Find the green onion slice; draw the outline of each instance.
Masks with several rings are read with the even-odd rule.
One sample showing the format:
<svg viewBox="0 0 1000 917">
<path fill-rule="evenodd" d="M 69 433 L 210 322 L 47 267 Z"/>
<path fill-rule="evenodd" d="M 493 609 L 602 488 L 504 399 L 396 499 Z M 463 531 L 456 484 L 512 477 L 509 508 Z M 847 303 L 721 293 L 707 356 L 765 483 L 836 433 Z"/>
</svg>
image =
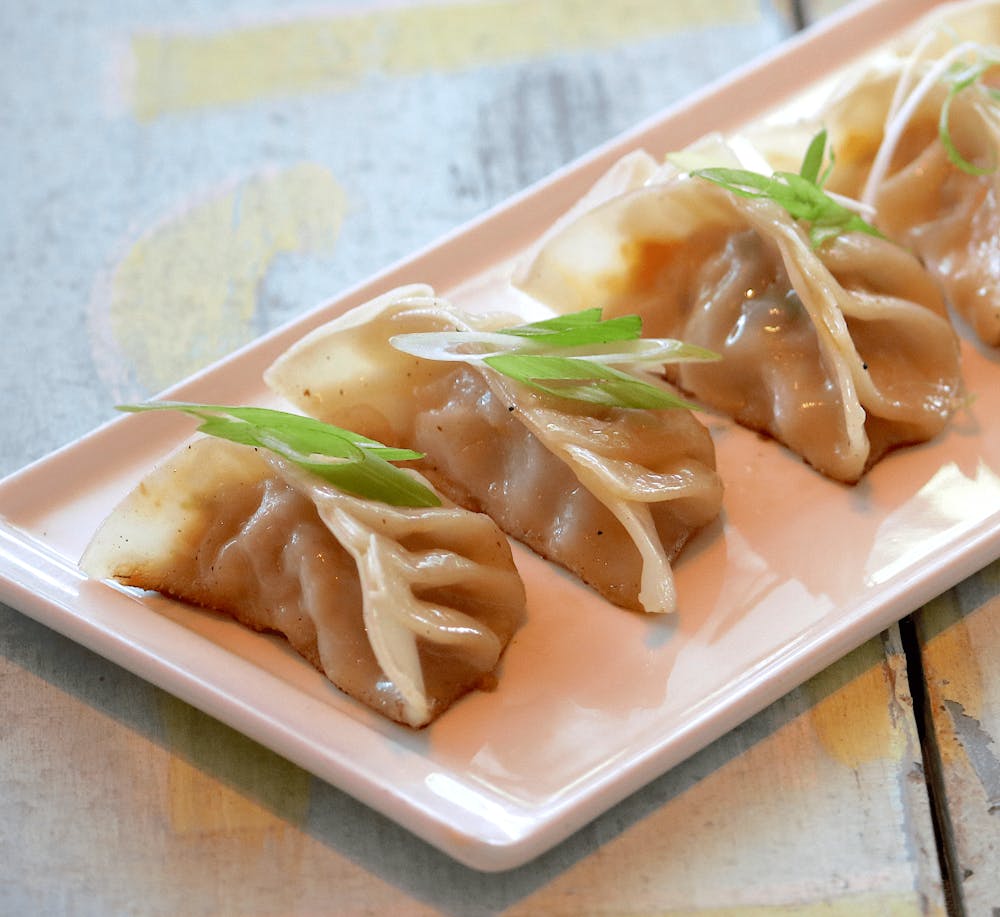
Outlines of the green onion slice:
<svg viewBox="0 0 1000 917">
<path fill-rule="evenodd" d="M 398 350 L 428 360 L 464 362 L 487 367 L 532 388 L 563 398 L 615 407 L 651 409 L 693 407 L 677 395 L 616 366 L 649 363 L 661 366 L 665 363 L 692 361 L 705 362 L 719 359 L 717 353 L 673 339 L 642 339 L 642 319 L 634 314 L 603 320 L 600 309 L 595 308 L 491 332 L 465 331 L 415 333 L 393 336 L 389 343 Z"/>
<path fill-rule="evenodd" d="M 164 401 L 117 406 L 119 410 L 132 413 L 167 410 L 185 413 L 203 421 L 197 429 L 202 433 L 245 445 L 267 449 L 350 494 L 396 506 L 415 507 L 441 506 L 440 497 L 409 473 L 389 463 L 422 458 L 423 453 L 388 446 L 361 435 L 308 417 L 266 408 Z"/>
<path fill-rule="evenodd" d="M 779 204 L 795 219 L 808 224 L 810 242 L 816 249 L 827 241 L 846 232 L 858 231 L 882 238 L 880 231 L 864 219 L 853 207 L 862 209 L 860 204 L 828 193 L 822 188 L 833 165 L 832 153 L 828 166 L 823 170 L 823 163 L 826 153 L 827 133 L 824 128 L 811 140 L 798 173 L 779 171 L 769 175 L 742 169 L 728 168 L 704 168 L 690 173 L 692 177 L 708 180 L 737 195 L 748 198 L 767 199 Z"/>
</svg>

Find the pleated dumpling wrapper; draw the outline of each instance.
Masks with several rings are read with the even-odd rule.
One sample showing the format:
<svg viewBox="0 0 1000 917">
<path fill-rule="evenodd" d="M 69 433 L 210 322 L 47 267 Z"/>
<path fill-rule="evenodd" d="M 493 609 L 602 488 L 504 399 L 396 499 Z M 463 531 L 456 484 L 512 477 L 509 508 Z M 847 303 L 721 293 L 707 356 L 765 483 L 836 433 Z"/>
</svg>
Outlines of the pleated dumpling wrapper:
<svg viewBox="0 0 1000 917">
<path fill-rule="evenodd" d="M 313 331 L 281 356 L 264 375 L 269 386 L 309 415 L 426 453 L 418 468 L 443 492 L 460 505 L 489 514 L 510 535 L 576 575 L 617 606 L 651 612 L 674 611 L 676 598 L 671 562 L 693 534 L 719 516 L 723 487 L 715 468 L 714 446 L 707 430 L 688 409 L 647 410 L 586 403 L 537 391 L 477 363 L 437 361 L 402 352 L 389 343 L 394 336 L 420 333 L 492 330 L 518 322 L 516 318 L 462 313 L 437 296 L 429 286 L 415 285 L 392 291 Z"/>
<path fill-rule="evenodd" d="M 827 126 L 838 157 L 828 183 L 831 189 L 858 199 L 874 208 L 873 221 L 886 235 L 915 252 L 937 280 L 946 298 L 985 344 L 1000 346 L 1000 89 L 1000 2 L 978 2 L 944 7 L 909 38 L 841 88 L 817 117 Z"/>
<path fill-rule="evenodd" d="M 721 361 L 677 364 L 664 370 L 681 389 L 746 426 L 770 434 L 830 478 L 853 484 L 892 447 L 926 440 L 939 433 L 957 405 L 961 382 L 958 344 L 936 284 L 913 255 L 882 238 L 858 231 L 813 233 L 767 196 L 745 197 L 672 166 L 656 167 L 648 155 L 646 169 L 630 168 L 637 181 L 628 189 L 613 181 L 611 195 L 592 195 L 554 228 L 514 278 L 521 290 L 562 314 L 587 306 L 600 307 L 606 315 L 639 313 L 648 335 L 674 337 L 718 352 Z M 741 159 L 717 138 L 709 138 L 693 155 L 700 161 L 739 166 Z"/>
<path fill-rule="evenodd" d="M 91 576 L 157 592 L 230 615 L 252 629 L 283 634 L 293 648 L 347 694 L 393 720 L 412 727 L 424 727 L 466 692 L 492 683 L 500 657 L 524 616 L 525 594 L 505 536 L 488 517 L 453 506 L 419 507 L 396 506 L 351 495 L 268 451 L 206 437 L 186 445 L 150 473 L 107 518 L 88 547 L 80 565 Z"/>
</svg>

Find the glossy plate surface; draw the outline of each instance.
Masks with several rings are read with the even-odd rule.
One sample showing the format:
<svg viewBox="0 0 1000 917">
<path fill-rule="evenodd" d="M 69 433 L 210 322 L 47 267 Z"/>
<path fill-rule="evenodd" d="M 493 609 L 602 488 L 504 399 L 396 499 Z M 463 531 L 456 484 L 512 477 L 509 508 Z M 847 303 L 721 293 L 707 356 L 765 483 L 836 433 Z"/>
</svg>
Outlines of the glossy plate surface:
<svg viewBox="0 0 1000 917">
<path fill-rule="evenodd" d="M 512 868 L 541 853 L 604 810 L 924 602 L 1000 555 L 1000 426 L 1000 367 L 995 357 L 964 341 L 965 382 L 974 399 L 934 443 L 891 455 L 854 489 L 825 480 L 777 445 L 709 416 L 727 489 L 724 518 L 689 546 L 676 568 L 680 613 L 667 619 L 618 611 L 522 548 L 515 553 L 529 591 L 529 619 L 505 656 L 499 689 L 466 698 L 426 731 L 414 733 L 384 721 L 340 694 L 279 640 L 253 634 L 227 620 L 156 597 L 137 598 L 83 577 L 75 563 L 101 519 L 145 472 L 190 433 L 191 423 L 180 417 L 126 416 L 0 483 L 0 599 L 217 717 L 379 810 L 462 862 L 484 871 Z M 895 0 L 860 6 L 584 159 L 481 220 L 169 392 L 171 397 L 203 401 L 274 404 L 259 376 L 276 355 L 316 324 L 400 283 L 427 282 L 468 308 L 518 305 L 503 283 L 507 266 L 622 153 L 639 145 L 655 153 L 677 148 L 712 129 L 728 130 L 784 101 L 787 90 L 821 79 L 853 58 L 861 36 L 888 36 L 934 4 Z"/>
</svg>

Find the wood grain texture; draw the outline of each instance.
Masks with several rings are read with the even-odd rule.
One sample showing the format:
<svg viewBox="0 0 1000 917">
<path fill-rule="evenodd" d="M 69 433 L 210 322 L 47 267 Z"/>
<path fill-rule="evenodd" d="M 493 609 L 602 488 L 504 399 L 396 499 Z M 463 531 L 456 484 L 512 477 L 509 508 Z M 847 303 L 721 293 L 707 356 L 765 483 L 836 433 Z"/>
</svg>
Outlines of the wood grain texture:
<svg viewBox="0 0 1000 917">
<path fill-rule="evenodd" d="M 118 401 L 139 399 L 419 247 L 666 105 L 777 43 L 790 29 L 776 5 L 702 0 L 696 22 L 664 26 L 660 15 L 609 46 L 532 48 L 478 67 L 473 59 L 436 69 L 431 55 L 403 75 L 363 64 L 340 89 L 291 86 L 138 117 L 131 107 L 135 42 L 181 35 L 246 36 L 248 26 L 296 20 L 278 0 L 122 4 L 52 2 L 0 7 L 2 121 L 9 129 L 1 174 L 6 219 L 0 222 L 0 312 L 7 347 L 0 368 L 0 473 L 13 470 L 99 424 Z M 940 914 L 943 900 L 919 750 L 897 632 L 870 643 L 602 816 L 539 860 L 511 873 L 485 876 L 466 870 L 343 793 L 15 611 L 0 609 L 0 914 L 270 915 L 827 914 Z M 351 1 L 323 5 L 327 19 L 371 8 L 384 22 L 396 6 L 445 16 L 450 4 L 364 4 Z M 152 340 L 140 332 L 165 320 L 168 330 Z M 303 196 L 303 175 L 321 192 Z"/>
<path fill-rule="evenodd" d="M 993 915 L 1000 906 L 1000 684 L 996 675 L 1000 649 L 1000 564 L 993 564 L 976 577 L 929 604 L 915 618 L 926 684 L 932 743 L 940 780 L 939 793 L 954 892 L 965 914 Z"/>
<path fill-rule="evenodd" d="M 540 915 L 706 913 L 943 914 L 943 902 L 914 724 L 899 645 L 894 631 L 868 644 L 615 808 L 527 867 L 497 875 L 481 875 L 458 865 L 360 804 L 209 718 L 27 619 L 9 615 L 2 632 L 6 652 L 0 667 L 5 729 L 0 751 L 0 773 L 6 775 L 0 815 L 10 827 L 0 842 L 5 881 L 0 887 L 0 913 L 145 914 L 259 914 Z"/>
</svg>

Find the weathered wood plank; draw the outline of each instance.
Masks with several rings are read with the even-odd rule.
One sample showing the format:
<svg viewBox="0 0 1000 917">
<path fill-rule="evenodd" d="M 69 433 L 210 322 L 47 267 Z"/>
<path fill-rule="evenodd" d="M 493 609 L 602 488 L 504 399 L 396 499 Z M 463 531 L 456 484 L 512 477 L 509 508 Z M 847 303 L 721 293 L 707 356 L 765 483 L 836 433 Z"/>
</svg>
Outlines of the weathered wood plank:
<svg viewBox="0 0 1000 917">
<path fill-rule="evenodd" d="M 0 815 L 9 829 L 1 835 L 0 913 L 269 914 L 290 913 L 524 915 L 710 913 L 937 914 L 944 908 L 916 735 L 898 638 L 893 632 L 865 646 L 592 823 L 561 846 L 524 868 L 496 876 L 475 874 L 435 852 L 392 823 L 209 718 L 28 620 L 10 613 L 3 621 L 0 672 L 4 740 L 0 745 Z"/>
<path fill-rule="evenodd" d="M 785 909 L 793 913 L 942 913 L 944 907 L 903 658 L 896 631 L 870 642 L 611 813 L 583 833 L 605 838 L 600 849 L 519 903 L 512 913 L 573 913 L 573 902 L 595 901 L 594 913 L 770 913 Z M 609 827 L 621 824 L 621 832 L 608 837 Z"/>
<path fill-rule="evenodd" d="M 1000 907 L 1000 683 L 996 664 L 1000 657 L 1000 562 L 921 609 L 915 618 L 926 682 L 935 753 L 941 780 L 940 792 L 947 847 L 952 866 L 952 885 L 965 913 L 991 915 Z"/>
</svg>

